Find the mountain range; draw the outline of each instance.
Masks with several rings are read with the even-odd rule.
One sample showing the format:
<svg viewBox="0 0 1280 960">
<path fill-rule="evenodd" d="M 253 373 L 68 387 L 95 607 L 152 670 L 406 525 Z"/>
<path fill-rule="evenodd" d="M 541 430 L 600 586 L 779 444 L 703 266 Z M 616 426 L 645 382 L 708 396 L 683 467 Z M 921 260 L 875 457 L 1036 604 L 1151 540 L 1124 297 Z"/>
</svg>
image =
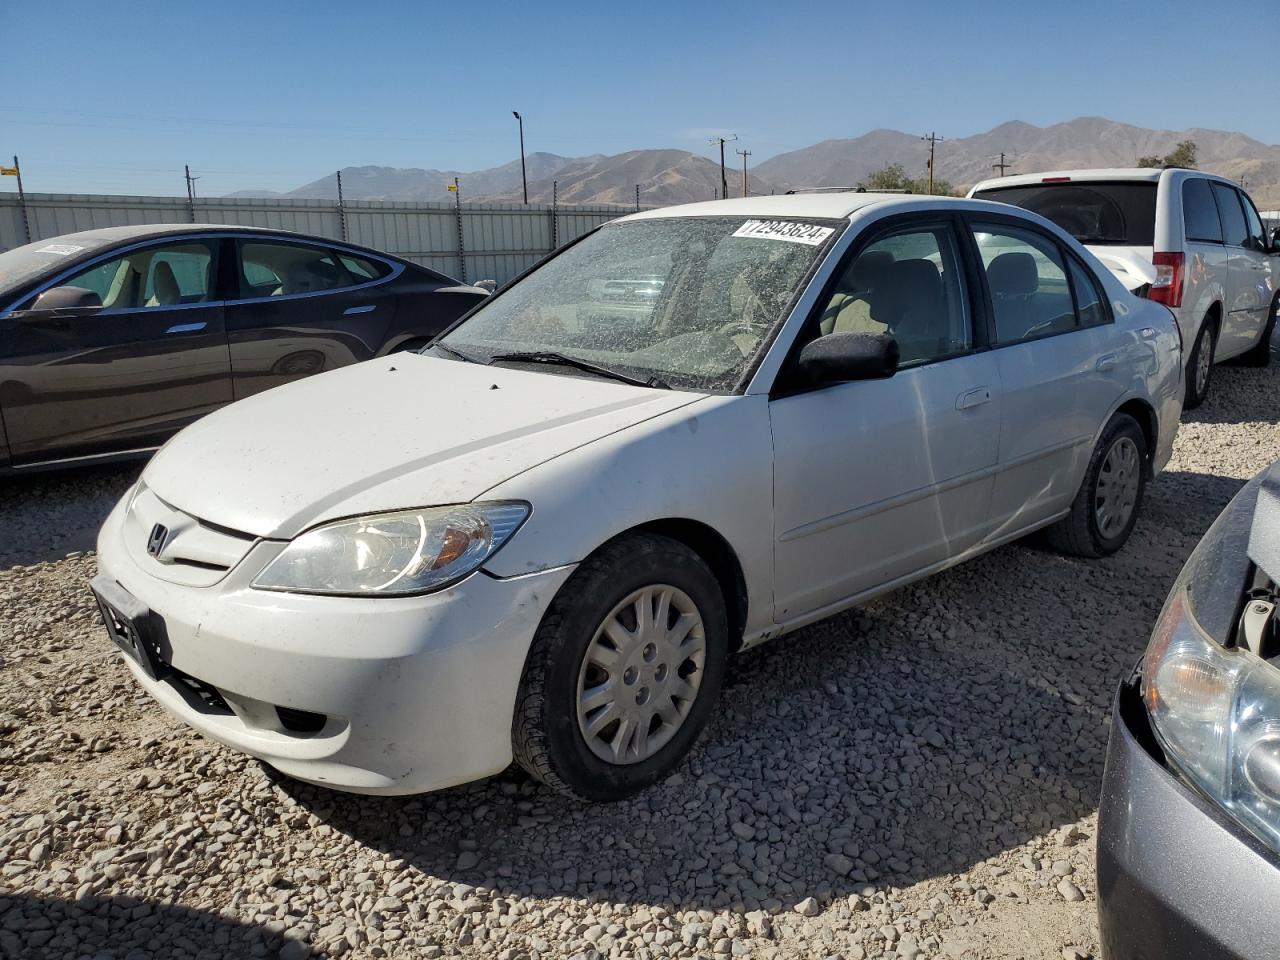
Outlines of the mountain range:
<svg viewBox="0 0 1280 960">
<path fill-rule="evenodd" d="M 993 165 L 1003 151 L 1011 174 L 1070 168 L 1133 166 L 1139 156 L 1167 154 L 1183 139 L 1196 141 L 1200 168 L 1243 181 L 1261 208 L 1280 208 L 1280 148 L 1234 132 L 1197 128 L 1179 131 L 1149 129 L 1095 117 L 1085 117 L 1044 127 L 1013 120 L 981 134 L 938 142 L 935 175 L 963 189 L 993 174 Z M 639 184 L 641 204 L 651 206 L 712 199 L 720 189 L 720 166 L 706 157 L 676 149 L 648 149 L 607 156 L 568 157 L 538 152 L 526 156 L 530 203 L 551 203 L 554 180 L 560 203 L 633 205 Z M 881 128 L 854 138 L 828 140 L 766 159 L 750 172 L 749 191 L 756 194 L 808 187 L 855 186 L 870 173 L 897 162 L 912 176 L 924 176 L 929 147 L 919 135 Z M 464 201 L 522 201 L 520 160 L 476 171 L 363 166 L 342 169 L 344 198 L 431 201 L 452 199 L 447 187 L 457 176 Z M 284 193 L 242 191 L 231 196 L 337 199 L 336 178 L 329 176 Z M 741 169 L 727 170 L 730 197 L 741 193 Z"/>
</svg>

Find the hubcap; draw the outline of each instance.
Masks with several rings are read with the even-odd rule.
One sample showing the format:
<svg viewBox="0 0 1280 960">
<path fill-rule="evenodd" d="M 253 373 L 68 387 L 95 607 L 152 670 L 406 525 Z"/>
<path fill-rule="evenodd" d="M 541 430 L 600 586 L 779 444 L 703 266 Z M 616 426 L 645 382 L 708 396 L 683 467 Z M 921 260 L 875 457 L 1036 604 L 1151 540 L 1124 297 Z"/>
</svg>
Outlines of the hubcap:
<svg viewBox="0 0 1280 960">
<path fill-rule="evenodd" d="M 1115 441 L 1106 454 L 1097 481 L 1095 493 L 1095 514 L 1098 528 L 1103 536 L 1109 538 L 1117 536 L 1127 525 L 1135 509 L 1140 480 L 1141 463 L 1137 446 L 1130 437 L 1121 437 Z"/>
<path fill-rule="evenodd" d="M 1202 393 L 1207 383 L 1212 362 L 1212 337 L 1207 329 L 1201 333 L 1199 346 L 1197 354 L 1197 362 L 1195 374 L 1197 395 Z"/>
<path fill-rule="evenodd" d="M 660 584 L 640 588 L 617 604 L 597 629 L 582 661 L 577 686 L 577 721 L 586 744 L 597 757 L 611 764 L 633 764 L 647 759 L 667 744 L 683 725 L 697 697 L 703 675 L 706 646 L 704 626 L 699 610 L 688 595 L 671 585 Z"/>
</svg>

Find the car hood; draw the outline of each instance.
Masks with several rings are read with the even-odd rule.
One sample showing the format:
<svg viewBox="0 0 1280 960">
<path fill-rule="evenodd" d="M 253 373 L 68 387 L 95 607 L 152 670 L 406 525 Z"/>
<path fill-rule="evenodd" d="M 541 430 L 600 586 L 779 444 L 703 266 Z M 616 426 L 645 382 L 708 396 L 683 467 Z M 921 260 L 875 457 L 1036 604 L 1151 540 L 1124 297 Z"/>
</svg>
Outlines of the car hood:
<svg viewBox="0 0 1280 960">
<path fill-rule="evenodd" d="M 1275 582 L 1280 583 L 1280 461 L 1277 461 L 1261 472 L 1258 478 L 1258 493 L 1252 516 L 1247 553 L 1249 558 Z"/>
<path fill-rule="evenodd" d="M 1121 281 L 1130 292 L 1138 291 L 1154 282 L 1156 273 L 1153 263 L 1154 252 L 1152 247 L 1101 245 L 1086 244 L 1086 248 Z"/>
<path fill-rule="evenodd" d="M 230 405 L 183 430 L 156 455 L 143 474 L 144 485 L 166 503 L 207 523 L 266 538 L 289 538 L 317 523 L 342 517 L 420 506 L 468 502 L 505 480 L 584 444 L 701 399 L 703 394 L 645 388 L 589 377 L 488 366 L 402 353 L 301 380 Z"/>
</svg>

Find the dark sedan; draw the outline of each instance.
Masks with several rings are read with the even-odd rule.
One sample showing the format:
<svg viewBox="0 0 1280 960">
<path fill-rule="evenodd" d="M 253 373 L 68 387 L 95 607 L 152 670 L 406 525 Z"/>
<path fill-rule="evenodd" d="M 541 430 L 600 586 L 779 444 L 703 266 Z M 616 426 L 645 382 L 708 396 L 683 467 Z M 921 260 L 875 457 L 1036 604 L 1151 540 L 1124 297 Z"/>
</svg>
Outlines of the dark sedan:
<svg viewBox="0 0 1280 960">
<path fill-rule="evenodd" d="M 191 421 L 223 405 L 281 383 L 390 352 L 423 345 L 488 294 L 391 255 L 342 243 L 278 231 L 221 225 L 148 225 L 97 229 L 39 241 L 0 254 L 0 471 L 146 453 Z"/>
<path fill-rule="evenodd" d="M 1243 488 L 1202 539 L 1169 595 L 1141 665 L 1117 692 L 1104 778 L 1098 835 L 1098 897 L 1102 951 L 1107 960 L 1248 960 L 1280 957 L 1280 684 L 1280 467 L 1277 463 Z"/>
</svg>

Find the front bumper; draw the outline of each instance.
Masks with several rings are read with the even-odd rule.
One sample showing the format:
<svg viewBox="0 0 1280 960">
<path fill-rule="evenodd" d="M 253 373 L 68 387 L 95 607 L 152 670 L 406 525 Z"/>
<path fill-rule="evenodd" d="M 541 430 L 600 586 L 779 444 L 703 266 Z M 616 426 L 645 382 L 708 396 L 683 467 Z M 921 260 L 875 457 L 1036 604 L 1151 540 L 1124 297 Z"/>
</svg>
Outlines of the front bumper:
<svg viewBox="0 0 1280 960">
<path fill-rule="evenodd" d="M 261 759 L 291 777 L 348 791 L 381 794 L 417 793 L 459 784 L 497 773 L 510 764 L 513 710 L 526 654 L 546 608 L 572 571 L 571 566 L 501 580 L 479 571 L 447 591 L 406 598 L 319 597 L 252 590 L 247 582 L 262 564 L 253 552 L 221 582 L 209 587 L 184 586 L 153 577 L 124 546 L 123 500 L 104 525 L 98 543 L 99 571 L 149 607 L 163 637 L 164 657 L 178 674 L 155 680 L 121 653 L 138 682 L 174 716 L 213 739 Z M 297 730 L 297 714 L 320 718 L 317 729 Z"/>
<path fill-rule="evenodd" d="M 1098 902 L 1101 943 L 1105 960 L 1256 960 L 1280 955 L 1280 860 L 1217 807 L 1186 786 L 1166 767 L 1153 736 L 1136 686 L 1128 681 L 1120 686 L 1114 705 L 1100 807 L 1097 846 Z"/>
</svg>

